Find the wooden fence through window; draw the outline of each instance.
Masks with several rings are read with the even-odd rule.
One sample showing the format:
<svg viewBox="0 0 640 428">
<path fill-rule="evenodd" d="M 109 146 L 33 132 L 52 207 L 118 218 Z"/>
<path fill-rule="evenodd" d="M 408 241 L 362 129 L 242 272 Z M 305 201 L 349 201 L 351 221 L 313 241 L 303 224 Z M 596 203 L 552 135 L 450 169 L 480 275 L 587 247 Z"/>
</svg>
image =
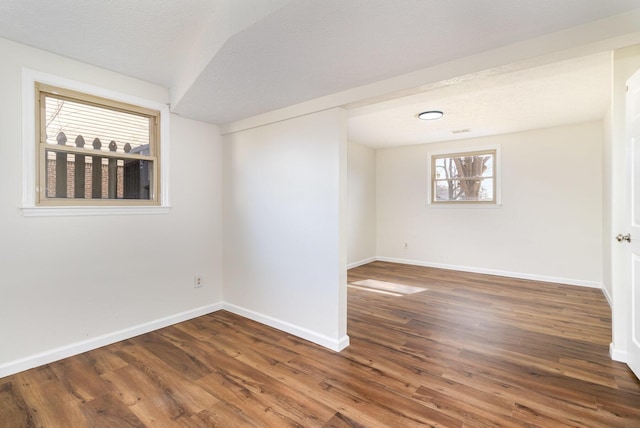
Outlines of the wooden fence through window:
<svg viewBox="0 0 640 428">
<path fill-rule="evenodd" d="M 55 146 L 45 148 L 46 166 L 46 198 L 105 199 L 150 199 L 150 170 L 152 161 L 110 155 L 108 156 L 101 155 L 102 143 L 99 138 L 94 138 L 91 149 L 97 153 L 88 155 L 77 151 L 71 152 L 56 149 Z M 74 142 L 76 148 L 88 151 L 85 147 L 85 138 L 79 134 Z M 63 131 L 56 136 L 57 145 L 66 146 L 67 138 Z M 117 153 L 118 147 L 116 141 L 110 141 L 108 148 L 112 154 Z M 127 142 L 123 147 L 123 152 L 129 154 L 132 146 Z M 48 156 L 52 152 L 56 156 Z"/>
</svg>

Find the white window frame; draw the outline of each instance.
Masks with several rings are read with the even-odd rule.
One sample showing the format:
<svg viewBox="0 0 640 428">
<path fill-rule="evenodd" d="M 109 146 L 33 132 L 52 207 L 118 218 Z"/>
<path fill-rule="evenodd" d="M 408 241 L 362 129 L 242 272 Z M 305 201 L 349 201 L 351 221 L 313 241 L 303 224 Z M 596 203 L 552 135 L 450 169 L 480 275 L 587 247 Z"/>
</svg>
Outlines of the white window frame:
<svg viewBox="0 0 640 428">
<path fill-rule="evenodd" d="M 427 205 L 431 207 L 446 208 L 500 208 L 502 203 L 501 196 L 501 183 L 502 179 L 501 160 L 501 152 L 500 145 L 490 145 L 492 146 L 468 147 L 462 147 L 458 149 L 453 149 L 430 152 L 428 153 L 427 174 Z M 494 167 L 495 192 L 494 201 L 457 201 L 433 202 L 433 176 L 432 166 L 434 157 L 454 157 L 476 152 L 487 152 L 489 151 L 495 152 Z"/>
<path fill-rule="evenodd" d="M 22 126 L 23 162 L 23 197 L 21 211 L 26 216 L 114 215 L 155 214 L 166 214 L 170 211 L 169 192 L 169 168 L 170 162 L 169 139 L 169 105 L 117 92 L 107 89 L 45 73 L 29 69 L 23 67 L 22 74 Z M 160 112 L 160 133 L 159 138 L 160 154 L 160 191 L 158 195 L 160 205 L 97 206 L 75 206 L 71 205 L 59 206 L 45 206 L 37 205 L 37 156 L 35 128 L 36 122 L 35 86 L 37 82 L 123 103 L 135 105 Z"/>
</svg>

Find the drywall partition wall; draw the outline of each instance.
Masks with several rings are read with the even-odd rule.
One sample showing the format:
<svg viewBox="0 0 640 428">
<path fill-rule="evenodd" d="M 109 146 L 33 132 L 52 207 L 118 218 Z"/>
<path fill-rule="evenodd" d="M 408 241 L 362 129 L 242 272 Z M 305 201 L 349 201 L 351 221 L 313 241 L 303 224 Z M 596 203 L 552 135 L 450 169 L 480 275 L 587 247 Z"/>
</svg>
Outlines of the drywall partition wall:
<svg viewBox="0 0 640 428">
<path fill-rule="evenodd" d="M 224 135 L 224 294 L 225 308 L 240 314 L 336 350 L 342 349 L 348 342 L 346 335 L 346 160 L 346 118 L 343 109 L 334 109 Z"/>
<path fill-rule="evenodd" d="M 23 67 L 158 102 L 166 102 L 167 90 L 137 80 L 8 41 L 0 39 L 0 92 L 3 97 L 0 114 L 0 377 L 8 374 L 172 323 L 217 308 L 222 297 L 221 246 L 221 138 L 216 126 L 170 116 L 170 175 L 171 208 L 168 214 L 46 217 L 25 217 L 21 211 L 23 174 L 22 151 L 21 79 Z M 203 277 L 203 287 L 195 289 L 192 282 L 195 275 Z"/>
<path fill-rule="evenodd" d="M 602 280 L 602 122 L 594 122 L 469 140 L 377 150 L 378 257 L 382 259 L 502 275 L 589 286 L 601 286 Z M 501 148 L 502 202 L 500 208 L 427 206 L 427 165 L 429 152 L 464 150 L 498 144 Z"/>
<path fill-rule="evenodd" d="M 349 268 L 361 265 L 375 260 L 376 252 L 376 206 L 375 199 L 376 195 L 375 180 L 375 150 L 357 143 L 349 142 L 347 162 L 348 166 L 348 201 L 347 205 L 348 215 L 347 240 L 347 264 Z"/>
</svg>

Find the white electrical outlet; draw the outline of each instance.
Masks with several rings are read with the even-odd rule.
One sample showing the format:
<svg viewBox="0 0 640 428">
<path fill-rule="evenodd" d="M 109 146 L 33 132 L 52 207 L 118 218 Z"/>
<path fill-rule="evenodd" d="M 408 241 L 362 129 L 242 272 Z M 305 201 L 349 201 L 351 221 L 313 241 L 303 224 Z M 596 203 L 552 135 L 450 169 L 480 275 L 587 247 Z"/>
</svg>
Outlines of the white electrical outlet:
<svg viewBox="0 0 640 428">
<path fill-rule="evenodd" d="M 196 276 L 195 278 L 194 276 L 194 286 L 195 288 L 199 288 L 202 287 L 202 278 L 200 276 Z"/>
</svg>

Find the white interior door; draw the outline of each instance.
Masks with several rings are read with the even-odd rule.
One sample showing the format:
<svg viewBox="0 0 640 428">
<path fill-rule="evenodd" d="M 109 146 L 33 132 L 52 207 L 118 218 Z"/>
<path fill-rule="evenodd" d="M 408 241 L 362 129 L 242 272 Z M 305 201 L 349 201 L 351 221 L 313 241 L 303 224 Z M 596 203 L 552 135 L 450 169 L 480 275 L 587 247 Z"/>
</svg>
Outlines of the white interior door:
<svg viewBox="0 0 640 428">
<path fill-rule="evenodd" d="M 631 279 L 630 290 L 631 316 L 630 337 L 628 353 L 628 364 L 636 376 L 640 378 L 640 69 L 627 82 L 626 108 L 627 140 L 629 145 L 630 160 L 628 164 L 630 168 L 630 191 L 629 200 L 631 208 L 631 219 L 628 234 L 616 236 L 619 241 L 629 249 L 628 255 L 631 261 Z"/>
</svg>

